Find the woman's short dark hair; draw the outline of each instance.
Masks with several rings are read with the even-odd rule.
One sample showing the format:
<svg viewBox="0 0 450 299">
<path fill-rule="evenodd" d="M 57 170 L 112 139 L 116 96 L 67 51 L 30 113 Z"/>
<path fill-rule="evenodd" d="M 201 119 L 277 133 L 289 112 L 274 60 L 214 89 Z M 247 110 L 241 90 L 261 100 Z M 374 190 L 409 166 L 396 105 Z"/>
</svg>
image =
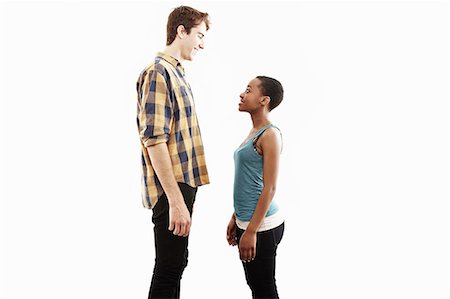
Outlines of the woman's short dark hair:
<svg viewBox="0 0 450 299">
<path fill-rule="evenodd" d="M 208 13 L 201 12 L 191 7 L 187 6 L 179 6 L 172 11 L 168 17 L 167 28 L 167 36 L 166 45 L 172 44 L 177 34 L 177 30 L 178 26 L 183 25 L 188 35 L 192 28 L 198 25 L 203 21 L 205 22 L 207 31 L 209 28 L 209 17 Z"/>
<path fill-rule="evenodd" d="M 273 110 L 275 108 L 281 103 L 283 99 L 283 95 L 284 91 L 282 86 L 280 82 L 276 79 L 264 76 L 257 76 L 256 78 L 260 80 L 261 84 L 260 85 L 260 89 L 261 93 L 265 96 L 269 96 L 271 100 L 270 99 L 269 106 L 269 111 Z"/>
</svg>

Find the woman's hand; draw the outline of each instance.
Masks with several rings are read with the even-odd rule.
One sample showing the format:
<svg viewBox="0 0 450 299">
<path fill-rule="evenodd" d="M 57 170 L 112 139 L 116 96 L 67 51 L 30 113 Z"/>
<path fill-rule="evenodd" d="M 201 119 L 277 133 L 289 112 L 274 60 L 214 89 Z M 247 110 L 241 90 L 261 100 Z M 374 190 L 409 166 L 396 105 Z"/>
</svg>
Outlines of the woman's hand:
<svg viewBox="0 0 450 299">
<path fill-rule="evenodd" d="M 229 245 L 235 246 L 237 245 L 236 236 L 236 222 L 234 217 L 232 217 L 227 227 L 227 240 Z"/>
<path fill-rule="evenodd" d="M 239 242 L 239 247 L 240 259 L 244 262 L 249 262 L 253 260 L 256 256 L 256 250 L 257 236 L 256 232 L 250 232 L 246 230 L 243 234 Z"/>
</svg>

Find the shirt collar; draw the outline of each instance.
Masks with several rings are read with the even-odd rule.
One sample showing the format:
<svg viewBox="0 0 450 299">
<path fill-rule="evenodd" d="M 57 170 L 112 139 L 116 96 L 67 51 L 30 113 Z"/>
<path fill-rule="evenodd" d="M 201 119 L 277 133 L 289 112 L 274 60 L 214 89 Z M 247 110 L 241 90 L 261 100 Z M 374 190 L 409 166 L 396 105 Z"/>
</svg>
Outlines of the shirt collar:
<svg viewBox="0 0 450 299">
<path fill-rule="evenodd" d="M 176 68 L 180 68 L 180 69 L 184 75 L 184 69 L 180 62 L 175 58 L 169 55 L 162 52 L 158 52 L 157 55 L 157 57 L 159 57 L 165 60 L 175 67 Z"/>
</svg>

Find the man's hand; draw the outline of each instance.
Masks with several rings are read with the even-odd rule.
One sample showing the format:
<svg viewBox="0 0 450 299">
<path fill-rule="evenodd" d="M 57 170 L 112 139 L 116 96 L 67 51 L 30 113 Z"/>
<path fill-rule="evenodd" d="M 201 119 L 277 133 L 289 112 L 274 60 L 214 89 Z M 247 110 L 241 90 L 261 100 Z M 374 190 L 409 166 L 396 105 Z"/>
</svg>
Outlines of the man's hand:
<svg viewBox="0 0 450 299">
<path fill-rule="evenodd" d="M 173 232 L 174 235 L 186 237 L 189 235 L 191 222 L 191 218 L 183 197 L 174 175 L 170 157 L 166 143 L 158 143 L 147 148 L 148 153 L 154 169 L 156 173 L 168 200 L 169 206 L 169 225 L 168 229 Z"/>
<path fill-rule="evenodd" d="M 168 228 L 171 232 L 173 229 L 173 234 L 178 236 L 187 237 L 190 232 L 191 220 L 189 212 L 184 202 L 179 202 L 174 204 L 169 204 L 169 226 Z"/>
<path fill-rule="evenodd" d="M 244 262 L 249 262 L 253 260 L 256 256 L 256 250 L 257 236 L 256 232 L 250 232 L 246 230 L 243 234 L 239 242 L 239 247 L 240 259 Z"/>
</svg>

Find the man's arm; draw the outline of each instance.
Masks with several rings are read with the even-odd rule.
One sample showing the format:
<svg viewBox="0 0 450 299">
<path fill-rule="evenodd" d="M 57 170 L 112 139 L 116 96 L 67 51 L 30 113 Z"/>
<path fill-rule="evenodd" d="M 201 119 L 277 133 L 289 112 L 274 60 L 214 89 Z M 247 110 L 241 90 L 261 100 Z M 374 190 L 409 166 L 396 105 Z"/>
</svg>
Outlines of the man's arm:
<svg viewBox="0 0 450 299">
<path fill-rule="evenodd" d="M 149 155 L 152 166 L 158 178 L 167 197 L 169 205 L 169 230 L 173 230 L 174 234 L 180 236 L 188 236 L 190 229 L 190 215 L 185 203 L 183 196 L 175 179 L 167 144 L 169 137 L 172 121 L 171 115 L 172 109 L 167 80 L 164 76 L 164 69 L 160 66 L 156 66 L 157 69 L 150 71 L 143 79 L 143 84 L 138 87 L 138 93 L 142 92 L 140 103 L 138 118 L 140 137 Z"/>
<path fill-rule="evenodd" d="M 160 143 L 146 148 L 147 149 L 152 165 L 166 195 L 169 203 L 169 230 L 173 230 L 173 234 L 185 237 L 189 235 L 191 221 L 189 212 L 184 201 L 183 196 L 177 183 L 173 172 L 171 160 L 166 143 Z"/>
</svg>

